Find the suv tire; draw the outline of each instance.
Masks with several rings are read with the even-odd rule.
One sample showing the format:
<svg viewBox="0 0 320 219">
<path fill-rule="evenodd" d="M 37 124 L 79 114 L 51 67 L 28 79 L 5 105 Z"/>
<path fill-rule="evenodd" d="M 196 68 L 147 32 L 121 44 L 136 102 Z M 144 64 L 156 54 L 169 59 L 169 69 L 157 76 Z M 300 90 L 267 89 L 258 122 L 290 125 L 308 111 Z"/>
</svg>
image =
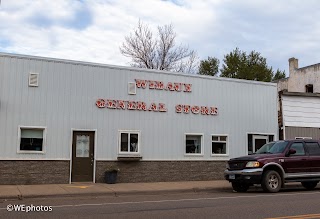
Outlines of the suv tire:
<svg viewBox="0 0 320 219">
<path fill-rule="evenodd" d="M 261 185 L 264 191 L 266 192 L 270 192 L 274 193 L 279 191 L 281 189 L 282 181 L 281 177 L 280 177 L 279 173 L 273 170 L 268 170 L 263 174 L 262 181 Z"/>
<path fill-rule="evenodd" d="M 317 186 L 318 182 L 319 181 L 307 181 L 305 182 L 301 182 L 302 186 L 308 190 L 312 190 L 313 189 Z"/>
<path fill-rule="evenodd" d="M 237 192 L 245 192 L 249 189 L 250 185 L 248 184 L 236 182 L 232 182 L 233 191 L 234 190 Z"/>
</svg>

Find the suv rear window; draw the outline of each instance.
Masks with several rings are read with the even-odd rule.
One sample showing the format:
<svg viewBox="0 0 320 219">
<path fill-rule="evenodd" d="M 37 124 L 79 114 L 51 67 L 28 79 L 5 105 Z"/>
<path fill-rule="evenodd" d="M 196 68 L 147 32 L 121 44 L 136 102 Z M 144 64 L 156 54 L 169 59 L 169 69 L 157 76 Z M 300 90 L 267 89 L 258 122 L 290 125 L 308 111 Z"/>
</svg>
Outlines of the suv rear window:
<svg viewBox="0 0 320 219">
<path fill-rule="evenodd" d="M 316 142 L 306 142 L 306 147 L 309 153 L 309 155 L 320 155 L 320 147 L 318 143 Z"/>
</svg>

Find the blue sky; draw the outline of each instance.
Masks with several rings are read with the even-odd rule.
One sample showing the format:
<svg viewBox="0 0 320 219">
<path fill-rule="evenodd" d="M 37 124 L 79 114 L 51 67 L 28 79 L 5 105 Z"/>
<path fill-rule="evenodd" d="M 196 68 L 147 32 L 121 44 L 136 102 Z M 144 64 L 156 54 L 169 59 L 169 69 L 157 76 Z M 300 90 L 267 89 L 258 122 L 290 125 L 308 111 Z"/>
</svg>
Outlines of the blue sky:
<svg viewBox="0 0 320 219">
<path fill-rule="evenodd" d="M 172 24 L 177 35 L 177 43 L 181 43 L 196 51 L 200 59 L 204 59 L 209 56 L 218 58 L 222 62 L 223 56 L 236 48 L 249 52 L 253 50 L 260 52 L 263 57 L 267 58 L 267 63 L 275 69 L 285 70 L 288 75 L 288 58 L 294 57 L 299 59 L 299 67 L 320 63 L 320 45 L 319 41 L 320 31 L 320 5 L 317 0 L 302 1 L 298 0 L 243 0 L 239 1 L 223 0 L 166 0 L 137 0 L 133 1 L 123 0 L 19 0 L 1 0 L 0 11 L 0 52 L 14 53 L 76 60 L 128 66 L 131 60 L 120 54 L 119 47 L 125 38 L 137 25 L 139 18 L 153 30 L 159 25 Z"/>
</svg>

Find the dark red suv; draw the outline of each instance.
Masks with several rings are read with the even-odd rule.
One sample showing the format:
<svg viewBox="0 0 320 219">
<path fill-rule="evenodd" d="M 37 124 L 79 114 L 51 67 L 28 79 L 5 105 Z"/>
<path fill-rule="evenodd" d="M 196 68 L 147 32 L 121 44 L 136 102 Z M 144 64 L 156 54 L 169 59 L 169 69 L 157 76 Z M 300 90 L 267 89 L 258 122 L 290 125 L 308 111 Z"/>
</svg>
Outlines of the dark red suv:
<svg viewBox="0 0 320 219">
<path fill-rule="evenodd" d="M 231 159 L 228 161 L 227 168 L 224 173 L 225 179 L 232 183 L 233 189 L 238 192 L 246 192 L 252 184 L 261 184 L 264 191 L 271 192 L 278 192 L 285 183 L 292 182 L 300 182 L 307 189 L 314 189 L 320 180 L 320 141 L 316 140 L 309 140 L 303 139 L 301 140 L 286 140 L 273 142 L 266 144 L 259 149 L 256 153 L 246 156 Z"/>
</svg>

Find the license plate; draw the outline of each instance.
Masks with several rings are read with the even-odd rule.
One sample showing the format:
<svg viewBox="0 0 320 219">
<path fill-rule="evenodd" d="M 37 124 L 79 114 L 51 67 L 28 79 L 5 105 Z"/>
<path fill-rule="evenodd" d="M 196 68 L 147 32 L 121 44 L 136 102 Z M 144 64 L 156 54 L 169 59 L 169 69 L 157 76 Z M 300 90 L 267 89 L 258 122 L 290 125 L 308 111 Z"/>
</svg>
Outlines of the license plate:
<svg viewBox="0 0 320 219">
<path fill-rule="evenodd" d="M 229 179 L 235 179 L 235 175 L 234 174 L 230 174 L 232 175 L 229 175 Z"/>
</svg>

